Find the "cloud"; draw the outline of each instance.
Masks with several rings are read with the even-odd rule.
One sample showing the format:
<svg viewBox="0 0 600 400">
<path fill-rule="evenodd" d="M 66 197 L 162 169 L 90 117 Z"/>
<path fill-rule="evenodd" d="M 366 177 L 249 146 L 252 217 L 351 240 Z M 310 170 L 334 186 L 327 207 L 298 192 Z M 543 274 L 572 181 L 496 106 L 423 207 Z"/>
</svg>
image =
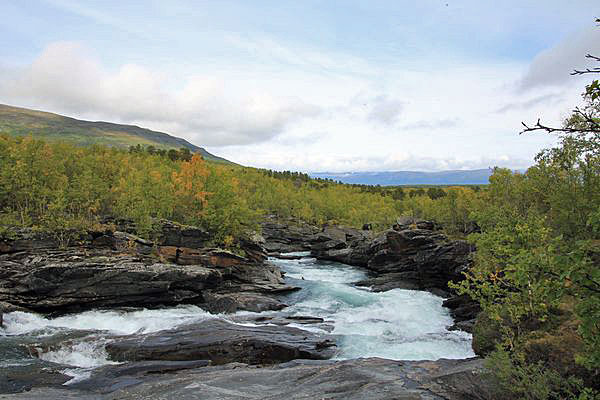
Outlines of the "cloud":
<svg viewBox="0 0 600 400">
<path fill-rule="evenodd" d="M 341 114 L 345 114 L 350 118 L 361 119 L 369 123 L 374 123 L 379 125 L 390 126 L 394 125 L 400 121 L 400 117 L 404 110 L 406 103 L 404 100 L 390 95 L 380 90 L 367 89 L 369 90 L 363 90 L 351 98 L 346 105 L 332 107 L 328 110 L 331 115 Z"/>
<path fill-rule="evenodd" d="M 560 42 L 555 46 L 541 52 L 534 58 L 528 70 L 518 84 L 518 88 L 523 91 L 545 86 L 559 86 L 575 80 L 570 74 L 574 69 L 583 69 L 593 65 L 592 61 L 585 59 L 585 55 L 589 53 L 596 54 L 600 54 L 600 29 L 596 28 L 591 28 L 570 36 Z"/>
<path fill-rule="evenodd" d="M 506 104 L 496 110 L 496 113 L 504 113 L 517 110 L 515 111 L 525 110 L 541 105 L 556 105 L 564 101 L 564 99 L 562 95 L 558 93 L 553 93 L 549 94 L 545 94 L 537 96 L 525 101 L 517 101 Z"/>
<path fill-rule="evenodd" d="M 254 166 L 282 170 L 294 170 L 314 172 L 346 172 L 359 171 L 363 172 L 378 171 L 392 171 L 405 170 L 428 171 L 482 169 L 498 166 L 521 169 L 529 167 L 533 161 L 504 154 L 489 156 L 465 157 L 445 157 L 441 158 L 424 156 L 411 153 L 391 153 L 384 155 L 346 155 L 342 154 L 309 152 L 298 154 L 284 151 L 276 152 L 259 152 L 246 149 L 243 159 L 247 162 L 251 160 Z M 230 150 L 238 152 L 237 148 Z M 310 168 L 306 168 L 307 164 Z"/>
<path fill-rule="evenodd" d="M 444 129 L 453 128 L 459 125 L 460 119 L 458 118 L 446 118 L 442 119 L 421 120 L 401 126 L 401 129 L 416 130 L 421 130 L 425 129 L 427 130 L 440 129 Z"/>
<path fill-rule="evenodd" d="M 384 95 L 380 95 L 373 99 L 370 105 L 371 108 L 368 114 L 367 119 L 370 121 L 391 125 L 397 122 L 402 111 L 404 103 L 398 99 L 390 98 Z"/>
<path fill-rule="evenodd" d="M 243 88 L 222 78 L 211 75 L 188 76 L 181 89 L 167 89 L 167 78 L 144 67 L 133 64 L 122 65 L 117 71 L 109 71 L 80 44 L 71 42 L 59 42 L 48 45 L 37 59 L 10 79 L 0 78 L 0 97 L 18 105 L 23 103 L 68 114 L 92 115 L 109 120 L 140 124 L 157 129 L 169 128 L 169 133 L 184 137 L 201 145 L 217 146 L 235 144 L 249 144 L 269 140 L 283 131 L 288 124 L 306 117 L 318 114 L 319 108 L 291 96 L 277 96 L 264 89 Z"/>
</svg>

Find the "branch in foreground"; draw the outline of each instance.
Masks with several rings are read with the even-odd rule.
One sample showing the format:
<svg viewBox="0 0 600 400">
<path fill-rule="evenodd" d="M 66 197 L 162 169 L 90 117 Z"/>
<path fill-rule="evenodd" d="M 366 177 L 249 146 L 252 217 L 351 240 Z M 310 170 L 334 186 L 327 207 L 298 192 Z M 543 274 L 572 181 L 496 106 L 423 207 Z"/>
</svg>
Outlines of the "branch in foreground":
<svg viewBox="0 0 600 400">
<path fill-rule="evenodd" d="M 597 67 L 593 68 L 587 68 L 584 70 L 575 70 L 570 74 L 573 75 L 581 75 L 591 73 L 600 73 L 600 67 Z M 600 62 L 600 57 L 589 54 L 588 55 L 587 53 L 586 58 L 599 62 Z"/>
<path fill-rule="evenodd" d="M 541 123 L 539 118 L 535 125 L 528 125 L 523 122 L 521 122 L 524 128 L 519 134 L 534 131 L 543 130 L 550 133 L 558 132 L 567 133 L 593 133 L 600 136 L 600 126 L 594 121 L 592 126 L 585 128 L 558 128 L 547 126 Z"/>
</svg>

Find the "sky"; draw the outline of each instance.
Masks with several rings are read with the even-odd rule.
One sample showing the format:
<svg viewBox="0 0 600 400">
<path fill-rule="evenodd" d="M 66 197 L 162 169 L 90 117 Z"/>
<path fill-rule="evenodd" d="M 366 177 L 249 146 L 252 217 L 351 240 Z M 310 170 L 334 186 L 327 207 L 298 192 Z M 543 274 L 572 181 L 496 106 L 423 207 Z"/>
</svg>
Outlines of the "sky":
<svg viewBox="0 0 600 400">
<path fill-rule="evenodd" d="M 585 57 L 586 53 L 600 54 L 600 29 L 594 21 L 600 14 L 599 0 L 500 0 L 424 0 L 420 1 L 386 0 L 286 0 L 142 1 L 30 0 L 0 2 L 0 103 L 54 112 L 77 118 L 133 124 L 179 136 L 215 154 L 244 165 L 282 170 L 346 172 L 352 171 L 476 169 L 492 167 L 527 168 L 540 150 L 552 145 L 556 138 L 546 133 L 519 134 L 522 121 L 532 123 L 539 119 L 557 126 L 581 100 L 581 94 L 590 77 L 572 77 L 570 71 L 591 65 Z"/>
</svg>

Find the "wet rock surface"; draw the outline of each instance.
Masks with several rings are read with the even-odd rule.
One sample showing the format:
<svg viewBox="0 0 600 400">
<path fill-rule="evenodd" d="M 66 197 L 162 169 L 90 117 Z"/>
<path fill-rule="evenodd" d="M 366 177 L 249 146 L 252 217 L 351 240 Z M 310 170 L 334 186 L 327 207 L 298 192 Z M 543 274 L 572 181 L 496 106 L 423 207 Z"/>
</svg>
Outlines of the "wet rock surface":
<svg viewBox="0 0 600 400">
<path fill-rule="evenodd" d="M 64 368 L 59 365 L 39 360 L 27 365 L 14 365 L 0 368 L 0 393 L 6 394 L 13 393 L 18 393 L 30 390 L 37 387 L 52 388 L 60 388 L 72 378 L 61 372 Z"/>
<path fill-rule="evenodd" d="M 472 333 L 475 325 L 476 319 L 481 310 L 479 304 L 466 295 L 458 295 L 445 300 L 443 304 L 446 307 L 450 309 L 450 313 L 454 319 L 455 323 L 449 330 L 460 330 Z"/>
<path fill-rule="evenodd" d="M 297 360 L 268 367 L 259 367 L 238 363 L 206 367 L 183 363 L 133 363 L 127 366 L 107 366 L 94 371 L 90 379 L 66 388 L 34 389 L 28 392 L 9 397 L 18 399 L 72 398 L 89 399 L 232 399 L 359 399 L 363 400 L 396 399 L 430 400 L 441 399 L 488 399 L 481 360 L 441 360 L 434 362 L 417 362 L 395 361 L 376 358 L 343 361 Z M 164 374 L 156 371 L 170 371 Z"/>
<path fill-rule="evenodd" d="M 335 341 L 330 337 L 287 326 L 243 326 L 216 319 L 201 322 L 151 334 L 137 335 L 115 339 L 105 347 L 111 358 L 116 361 L 136 361 L 145 360 L 178 361 L 210 360 L 212 364 L 217 365 L 233 362 L 241 362 L 249 364 L 271 364 L 284 362 L 296 359 L 329 359 L 335 354 Z"/>
</svg>

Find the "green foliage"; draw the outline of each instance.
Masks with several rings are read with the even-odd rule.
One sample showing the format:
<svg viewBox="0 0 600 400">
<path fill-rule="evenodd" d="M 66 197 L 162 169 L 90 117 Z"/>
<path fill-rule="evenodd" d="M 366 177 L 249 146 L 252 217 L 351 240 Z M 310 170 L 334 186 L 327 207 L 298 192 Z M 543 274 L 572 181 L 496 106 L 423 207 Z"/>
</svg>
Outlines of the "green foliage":
<svg viewBox="0 0 600 400">
<path fill-rule="evenodd" d="M 213 231 L 216 242 L 229 236 L 240 237 L 244 227 L 250 228 L 254 227 L 246 202 L 238 202 L 232 195 L 224 196 L 224 191 L 231 187 L 231 177 L 222 177 L 214 171 L 219 167 L 207 164 L 198 154 L 190 158 L 182 151 L 177 153 L 185 155 L 174 161 L 155 152 L 130 152 L 102 146 L 78 147 L 63 143 L 48 143 L 28 137 L 15 138 L 0 135 L 0 221 L 3 226 L 31 226 L 37 229 L 53 232 L 62 243 L 66 243 L 80 231 L 96 224 L 101 216 L 110 215 L 123 218 L 133 218 L 141 235 L 151 236 L 154 221 L 161 218 L 167 218 L 184 223 L 194 223 Z M 215 209 L 219 209 L 220 217 L 215 218 Z M 206 179 L 210 176 L 214 177 L 208 185 Z"/>
<path fill-rule="evenodd" d="M 438 187 L 429 187 L 427 191 L 427 195 L 428 195 L 430 199 L 435 200 L 442 197 L 446 196 L 447 194 L 444 190 Z"/>
<path fill-rule="evenodd" d="M 600 129 L 594 133 L 594 121 L 582 120 L 582 114 L 577 111 L 566 122 L 567 129 L 558 146 L 538 153 L 536 164 L 523 174 L 496 168 L 479 205 L 470 209 L 482 232 L 469 237 L 477 248 L 474 265 L 460 284 L 453 285 L 460 293 L 467 294 L 479 302 L 484 312 L 499 333 L 494 339 L 499 348 L 491 354 L 490 362 L 501 386 L 515 398 L 538 399 L 597 399 L 600 379 L 600 256 Z M 585 94 L 587 116 L 600 110 L 599 98 Z M 491 343 L 479 340 L 488 349 Z"/>
<path fill-rule="evenodd" d="M 496 392 L 496 397 L 507 400 L 514 399 L 539 400 L 559 399 L 584 400 L 600 400 L 600 393 L 584 385 L 580 379 L 572 376 L 564 378 L 556 371 L 545 366 L 543 362 L 528 362 L 522 358 L 516 358 L 500 346 L 486 361 L 486 365 L 496 378 L 497 385 Z"/>
<path fill-rule="evenodd" d="M 294 217 L 317 224 L 336 223 L 359 227 L 368 222 L 381 229 L 390 227 L 403 207 L 400 200 L 395 200 L 393 196 L 327 181 L 310 179 L 306 174 L 287 172 L 280 173 L 206 163 L 201 156 L 189 153 L 184 150 L 164 152 L 152 147 L 134 146 L 127 151 L 101 146 L 79 147 L 59 142 L 44 142 L 28 136 L 20 138 L 0 136 L 0 197 L 1 221 L 3 225 L 32 226 L 39 229 L 55 232 L 67 240 L 72 233 L 94 225 L 103 215 L 133 219 L 142 235 L 151 237 L 156 220 L 163 218 L 186 224 L 200 225 L 210 231 L 215 245 L 235 246 L 236 241 L 248 231 L 257 229 L 258 215 L 266 213 L 275 213 L 283 217 Z M 403 193 L 400 189 L 392 193 Z"/>
</svg>

